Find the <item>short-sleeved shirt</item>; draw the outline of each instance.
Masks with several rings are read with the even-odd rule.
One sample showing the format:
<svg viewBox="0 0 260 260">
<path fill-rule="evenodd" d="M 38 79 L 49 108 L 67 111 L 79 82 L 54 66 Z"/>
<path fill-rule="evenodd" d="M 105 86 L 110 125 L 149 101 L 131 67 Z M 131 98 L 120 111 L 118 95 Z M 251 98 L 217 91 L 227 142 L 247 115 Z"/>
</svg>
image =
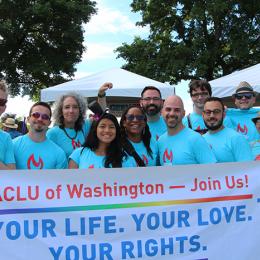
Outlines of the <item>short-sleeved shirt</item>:
<svg viewBox="0 0 260 260">
<path fill-rule="evenodd" d="M 64 151 L 52 141 L 46 138 L 44 142 L 34 142 L 27 134 L 13 139 L 15 160 L 16 160 L 16 169 L 39 169 L 63 169 L 67 168 L 67 159 Z"/>
<path fill-rule="evenodd" d="M 148 121 L 147 123 L 149 127 L 149 129 L 151 133 L 152 138 L 157 141 L 161 135 L 165 133 L 167 131 L 167 127 L 165 122 L 163 118 L 162 117 L 161 115 L 159 119 L 160 120 L 154 121 Z"/>
<path fill-rule="evenodd" d="M 91 125 L 91 121 L 87 119 L 84 123 L 82 130 L 76 132 L 75 129 L 65 128 L 63 129 L 58 126 L 55 126 L 48 130 L 46 136 L 64 150 L 66 154 L 67 158 L 68 158 L 71 153 L 77 148 L 81 147 L 84 144 L 86 136 L 88 135 Z"/>
<path fill-rule="evenodd" d="M 71 155 L 70 155 L 69 159 L 73 160 L 78 166 L 79 169 L 83 169 L 100 168 L 105 168 L 105 165 L 104 167 L 106 157 L 104 156 L 98 155 L 88 147 L 82 148 L 84 147 L 80 147 L 80 148 L 75 149 Z M 126 162 L 124 158 L 123 157 L 122 166 L 123 167 L 133 167 L 134 165 L 129 162 Z"/>
<path fill-rule="evenodd" d="M 154 166 L 158 165 L 158 146 L 157 141 L 156 141 L 152 138 L 151 137 L 150 143 L 150 147 L 152 152 L 150 156 L 143 142 L 143 141 L 136 143 L 129 140 L 132 145 L 139 156 L 143 161 L 146 167 L 150 166 Z M 137 166 L 137 164 L 135 160 L 132 156 L 128 155 L 126 161 L 130 164 L 134 164 L 132 165 Z"/>
<path fill-rule="evenodd" d="M 178 164 L 176 165 L 189 164 L 199 164 L 216 163 L 216 158 L 212 151 L 202 136 L 198 133 L 190 129 L 185 127 L 185 128 L 175 135 L 169 135 L 166 133 L 159 138 L 158 142 L 160 161 L 160 165 L 173 165 Z"/>
<path fill-rule="evenodd" d="M 215 133 L 208 132 L 203 136 L 212 149 L 215 155 L 218 162 L 236 162 L 249 161 L 253 160 L 253 156 L 251 151 L 250 146 L 246 139 L 243 136 L 232 129 L 228 128 L 225 128 Z"/>
<path fill-rule="evenodd" d="M 0 161 L 5 164 L 15 164 L 15 160 L 13 146 L 12 140 L 9 134 L 1 130 L 0 131 Z"/>
<path fill-rule="evenodd" d="M 234 130 L 240 133 L 245 136 L 249 143 L 253 141 L 258 139 L 258 133 L 254 124 L 251 119 L 257 117 L 257 114 L 260 109 L 258 108 L 253 108 L 245 110 L 237 109 L 231 109 L 231 108 L 227 110 L 227 114 L 229 117 L 232 123 L 233 127 Z"/>
</svg>

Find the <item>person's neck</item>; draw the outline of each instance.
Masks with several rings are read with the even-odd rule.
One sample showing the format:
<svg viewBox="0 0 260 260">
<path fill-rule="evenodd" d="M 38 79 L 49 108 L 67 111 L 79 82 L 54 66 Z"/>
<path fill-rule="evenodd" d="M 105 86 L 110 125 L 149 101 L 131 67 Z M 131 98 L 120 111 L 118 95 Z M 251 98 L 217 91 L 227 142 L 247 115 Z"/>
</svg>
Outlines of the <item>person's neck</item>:
<svg viewBox="0 0 260 260">
<path fill-rule="evenodd" d="M 104 143 L 100 143 L 98 147 L 95 151 L 95 154 L 101 156 L 105 156 L 106 154 L 107 147 L 108 145 Z"/>
<path fill-rule="evenodd" d="M 203 109 L 204 108 L 199 108 L 195 106 L 194 107 L 193 111 L 197 114 L 202 115 Z"/>
<path fill-rule="evenodd" d="M 64 127 L 66 128 L 73 129 L 75 128 L 75 123 L 71 122 L 72 123 L 64 123 Z"/>
<path fill-rule="evenodd" d="M 167 129 L 168 135 L 173 136 L 171 135 L 176 135 L 177 134 L 185 128 L 185 127 L 181 122 L 180 124 L 175 127 L 176 128 L 169 128 Z"/>
<path fill-rule="evenodd" d="M 155 122 L 159 120 L 160 118 L 160 113 L 155 114 L 157 115 L 150 116 L 146 114 L 147 118 L 147 121 L 150 122 Z"/>
<path fill-rule="evenodd" d="M 45 130 L 44 132 L 37 132 L 29 131 L 28 133 L 28 137 L 29 136 L 32 141 L 33 139 L 33 141 L 38 143 L 43 142 L 46 140 L 46 134 Z"/>
<path fill-rule="evenodd" d="M 128 135 L 128 139 L 133 142 L 136 143 L 137 143 L 141 142 L 142 138 L 140 134 L 136 135 Z"/>
<path fill-rule="evenodd" d="M 210 134 L 214 134 L 218 132 L 219 132 L 224 129 L 224 128 L 223 124 L 221 127 L 215 130 L 210 130 L 209 128 L 209 132 Z"/>
</svg>

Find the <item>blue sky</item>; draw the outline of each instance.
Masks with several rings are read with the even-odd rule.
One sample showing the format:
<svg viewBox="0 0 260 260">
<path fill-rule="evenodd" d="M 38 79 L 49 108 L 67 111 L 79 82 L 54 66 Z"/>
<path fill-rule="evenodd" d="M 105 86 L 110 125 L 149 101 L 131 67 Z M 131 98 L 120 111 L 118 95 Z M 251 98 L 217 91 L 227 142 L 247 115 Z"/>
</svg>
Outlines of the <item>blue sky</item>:
<svg viewBox="0 0 260 260">
<path fill-rule="evenodd" d="M 149 29 L 135 26 L 136 22 L 141 20 L 140 14 L 131 12 L 131 0 L 96 0 L 97 4 L 98 13 L 92 17 L 88 24 L 84 25 L 85 33 L 85 41 L 86 51 L 83 55 L 82 62 L 77 65 L 77 71 L 75 74 L 75 78 L 79 78 L 91 74 L 115 67 L 121 67 L 124 63 L 124 59 L 116 59 L 117 54 L 113 51 L 124 42 L 129 43 L 133 42 L 134 36 L 146 37 L 149 33 Z"/>
<path fill-rule="evenodd" d="M 139 13 L 132 13 L 130 5 L 133 0 L 96 0 L 98 11 L 96 15 L 93 15 L 89 23 L 84 25 L 85 33 L 84 35 L 85 39 L 84 43 L 86 50 L 82 57 L 82 61 L 76 66 L 77 70 L 75 74 L 75 79 L 79 78 L 108 69 L 117 67 L 118 69 L 125 63 L 123 59 L 116 59 L 117 54 L 113 52 L 117 47 L 121 46 L 123 42 L 132 43 L 135 36 L 141 36 L 141 38 L 147 37 L 149 33 L 149 28 L 145 26 L 145 28 L 135 25 L 137 21 L 141 21 L 141 17 Z M 9 99 L 7 106 L 6 112 L 10 112 L 15 113 L 20 116 L 28 115 L 29 109 L 33 102 L 29 101 L 27 97 L 18 97 Z M 190 112 L 192 108 L 189 96 L 187 94 L 187 82 L 182 82 L 177 88 L 177 94 L 181 96 L 185 101 L 186 112 Z"/>
</svg>

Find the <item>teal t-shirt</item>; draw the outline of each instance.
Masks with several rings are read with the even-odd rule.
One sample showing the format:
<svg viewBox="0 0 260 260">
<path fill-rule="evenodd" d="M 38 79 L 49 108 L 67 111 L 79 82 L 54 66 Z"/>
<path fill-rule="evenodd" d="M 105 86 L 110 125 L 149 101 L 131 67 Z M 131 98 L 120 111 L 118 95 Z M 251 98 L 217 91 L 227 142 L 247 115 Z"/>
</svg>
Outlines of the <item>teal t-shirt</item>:
<svg viewBox="0 0 260 260">
<path fill-rule="evenodd" d="M 165 122 L 163 118 L 162 117 L 161 115 L 158 121 L 148 121 L 147 123 L 149 127 L 149 129 L 151 133 L 152 138 L 157 141 L 161 135 L 165 133 L 167 131 L 167 127 Z"/>
<path fill-rule="evenodd" d="M 74 161 L 78 166 L 79 169 L 83 169 L 100 168 L 104 168 L 105 158 L 105 156 L 96 155 L 94 151 L 93 151 L 87 147 L 86 146 L 83 150 L 83 146 L 79 148 L 75 149 L 71 155 L 70 155 L 69 159 Z M 123 167 L 133 167 L 134 165 L 130 162 L 126 162 L 126 161 L 123 157 L 122 166 Z"/>
<path fill-rule="evenodd" d="M 225 128 L 215 133 L 208 132 L 203 136 L 212 149 L 215 155 L 218 162 L 238 162 L 249 161 L 253 160 L 253 156 L 251 151 L 250 146 L 246 139 L 243 136 L 232 129 L 228 128 Z"/>
<path fill-rule="evenodd" d="M 9 134 L 1 130 L 0 131 L 0 161 L 5 164 L 15 164 L 15 162 L 13 146 L 12 140 Z"/>
<path fill-rule="evenodd" d="M 161 165 L 173 165 L 178 164 L 176 165 L 189 164 L 199 164 L 216 163 L 216 158 L 212 151 L 202 136 L 198 133 L 190 129 L 185 127 L 185 128 L 175 135 L 169 135 L 166 133 L 159 138 L 158 142 L 160 162 Z"/>
<path fill-rule="evenodd" d="M 64 151 L 58 146 L 53 142 L 47 138 L 42 142 L 34 142 L 27 134 L 13 139 L 15 160 L 16 160 L 16 169 L 33 169 L 37 170 L 42 169 L 63 169 L 67 168 L 68 164 L 67 163 L 67 159 Z"/>
<path fill-rule="evenodd" d="M 158 165 L 158 143 L 152 138 L 151 137 L 150 143 L 150 147 L 152 152 L 151 157 L 149 154 L 143 142 L 143 141 L 136 143 L 129 140 L 132 145 L 137 153 L 143 161 L 146 167 L 150 166 L 154 166 Z M 129 164 L 134 166 L 137 167 L 137 164 L 133 156 L 128 155 L 126 160 Z"/>
<path fill-rule="evenodd" d="M 91 122 L 90 120 L 86 120 L 81 131 L 76 132 L 74 129 L 66 128 L 63 129 L 58 126 L 53 127 L 47 131 L 47 137 L 55 143 L 65 151 L 67 158 L 69 158 L 70 154 L 77 148 L 81 147 L 84 144 L 86 136 L 88 135 L 91 126 Z"/>
<path fill-rule="evenodd" d="M 245 136 L 248 141 L 249 142 L 253 142 L 251 141 L 257 140 L 258 134 L 258 133 L 254 124 L 251 119 L 257 117 L 257 114 L 260 109 L 258 108 L 252 108 L 247 110 L 235 109 L 229 109 L 227 110 L 227 114 L 229 117 L 232 123 L 233 127 L 234 130 L 240 133 Z"/>
</svg>

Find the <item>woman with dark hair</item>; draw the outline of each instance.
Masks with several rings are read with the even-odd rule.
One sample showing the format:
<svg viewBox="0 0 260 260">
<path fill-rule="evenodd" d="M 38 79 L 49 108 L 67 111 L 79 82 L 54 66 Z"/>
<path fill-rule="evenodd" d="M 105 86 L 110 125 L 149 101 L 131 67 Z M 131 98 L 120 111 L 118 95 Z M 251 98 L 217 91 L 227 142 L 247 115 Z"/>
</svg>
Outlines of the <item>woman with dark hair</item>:
<svg viewBox="0 0 260 260">
<path fill-rule="evenodd" d="M 120 122 L 122 144 L 124 149 L 127 153 L 129 155 L 127 161 L 134 161 L 136 166 L 142 167 L 147 166 L 154 166 L 158 165 L 158 148 L 157 143 L 151 136 L 146 116 L 143 110 L 140 106 L 131 106 L 126 109 L 122 115 Z"/>
<path fill-rule="evenodd" d="M 121 146 L 120 141 L 120 128 L 117 120 L 115 116 L 109 113 L 104 113 L 97 121 L 93 121 L 90 131 L 83 146 L 83 147 L 77 149 L 73 152 L 69 158 L 69 168 L 74 169 L 81 168 L 79 169 L 94 168 L 111 168 L 120 167 L 124 166 L 124 158 L 126 156 Z M 128 168 L 130 165 L 128 163 Z"/>
</svg>

